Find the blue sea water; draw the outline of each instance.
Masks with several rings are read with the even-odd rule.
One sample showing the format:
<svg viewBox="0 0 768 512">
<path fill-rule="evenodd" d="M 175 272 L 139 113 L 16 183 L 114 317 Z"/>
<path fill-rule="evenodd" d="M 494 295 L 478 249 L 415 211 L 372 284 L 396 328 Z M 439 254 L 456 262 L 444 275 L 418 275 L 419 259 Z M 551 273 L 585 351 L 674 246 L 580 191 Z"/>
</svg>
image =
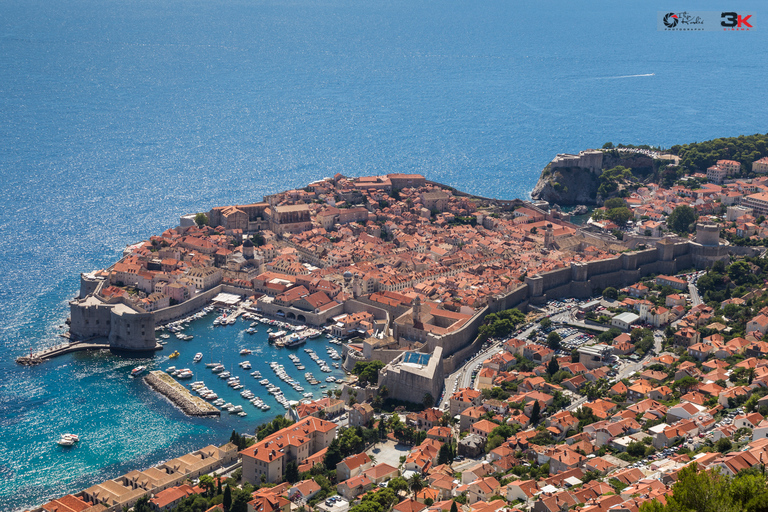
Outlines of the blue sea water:
<svg viewBox="0 0 768 512">
<path fill-rule="evenodd" d="M 751 33 L 657 33 L 656 11 L 681 7 L 662 2 L 556 1 L 539 2 L 430 0 L 255 0 L 71 1 L 7 0 L 0 3 L 0 168 L 3 214 L 0 218 L 0 347 L 0 510 L 17 510 L 214 442 L 224 442 L 232 429 L 253 429 L 259 417 L 191 420 L 125 374 L 137 361 L 106 354 L 76 354 L 33 368 L 17 368 L 12 360 L 33 347 L 55 343 L 67 314 L 67 300 L 77 293 L 79 272 L 105 267 L 119 257 L 124 246 L 175 225 L 179 215 L 221 205 L 255 201 L 267 194 L 340 172 L 350 175 L 413 171 L 467 191 L 501 198 L 526 197 L 545 164 L 556 154 L 598 146 L 607 141 L 667 146 L 718 137 L 766 132 L 767 23 L 762 3 L 743 1 L 733 8 L 757 11 Z M 207 355 L 216 343 L 238 344 L 233 331 L 208 332 L 203 325 L 192 343 Z M 65 430 L 82 434 L 82 445 L 65 453 L 52 442 Z M 722 2 L 696 2 L 695 10 L 721 10 Z"/>
</svg>

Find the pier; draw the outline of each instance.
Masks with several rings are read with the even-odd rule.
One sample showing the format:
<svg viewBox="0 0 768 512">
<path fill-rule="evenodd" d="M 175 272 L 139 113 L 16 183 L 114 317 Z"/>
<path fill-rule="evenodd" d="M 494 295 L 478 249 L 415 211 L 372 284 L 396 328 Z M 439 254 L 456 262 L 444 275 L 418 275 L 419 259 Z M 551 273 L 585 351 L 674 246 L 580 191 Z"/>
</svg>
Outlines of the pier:
<svg viewBox="0 0 768 512">
<path fill-rule="evenodd" d="M 163 395 L 186 414 L 190 416 L 202 417 L 215 416 L 220 416 L 220 410 L 211 404 L 202 399 L 191 394 L 189 390 L 166 373 L 160 370 L 156 370 L 149 373 L 144 380 L 152 389 Z"/>
<path fill-rule="evenodd" d="M 110 349 L 110 344 L 106 341 L 102 343 L 74 342 L 63 343 L 37 352 L 32 352 L 27 356 L 21 356 L 16 359 L 16 363 L 21 365 L 28 366 L 36 365 L 54 357 L 74 352 L 86 350 L 91 350 Z"/>
<path fill-rule="evenodd" d="M 16 358 L 16 363 L 25 366 L 33 366 L 44 362 L 55 357 L 75 352 L 87 350 L 109 350 L 111 349 L 120 350 L 120 347 L 113 347 L 106 339 L 102 342 L 72 341 L 47 348 L 37 352 L 32 352 L 28 355 Z M 163 350 L 163 346 L 157 343 L 153 350 Z"/>
</svg>

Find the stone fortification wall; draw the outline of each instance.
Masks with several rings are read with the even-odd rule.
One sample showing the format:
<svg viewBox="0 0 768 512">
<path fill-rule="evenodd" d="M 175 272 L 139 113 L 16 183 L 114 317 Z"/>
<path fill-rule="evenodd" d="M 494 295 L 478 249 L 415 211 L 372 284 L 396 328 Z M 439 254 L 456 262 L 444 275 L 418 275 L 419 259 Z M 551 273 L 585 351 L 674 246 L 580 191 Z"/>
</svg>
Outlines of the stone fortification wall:
<svg viewBox="0 0 768 512">
<path fill-rule="evenodd" d="M 479 337 L 476 337 L 472 343 L 443 360 L 443 372 L 446 376 L 451 373 L 461 366 L 466 359 L 480 350 L 482 346 L 483 342 Z"/>
<path fill-rule="evenodd" d="M 443 357 L 453 354 L 467 345 L 473 340 L 482 321 L 485 316 L 489 311 L 487 306 L 475 314 L 463 327 L 451 333 L 438 338 L 428 335 L 425 341 L 425 346 L 420 350 L 423 352 L 432 352 L 438 347 L 442 348 Z"/>
<path fill-rule="evenodd" d="M 389 391 L 389 396 L 402 400 L 418 403 L 422 402 L 426 393 L 430 393 L 433 399 L 437 400 L 444 385 L 444 377 L 442 359 L 442 350 L 438 347 L 432 354 L 429 362 L 426 366 L 418 369 L 409 367 L 403 364 L 398 364 L 398 358 L 379 371 L 379 387 L 386 386 Z"/>
<path fill-rule="evenodd" d="M 390 322 L 404 314 L 411 309 L 410 305 L 402 305 L 395 307 L 375 301 L 370 300 L 368 297 L 357 297 L 356 301 L 369 306 L 387 311 L 389 315 Z M 391 328 L 391 322 L 387 325 Z"/>
<path fill-rule="evenodd" d="M 495 298 L 489 305 L 490 312 L 497 312 L 517 307 L 518 308 L 525 309 L 528 304 L 528 286 L 525 284 L 520 284 L 517 288 L 506 294 Z"/>
<path fill-rule="evenodd" d="M 378 305 L 378 303 L 371 301 L 363 301 L 359 299 L 352 299 L 354 300 L 349 300 L 344 303 L 343 308 L 344 313 L 351 314 L 362 312 L 364 311 L 372 314 L 376 320 L 385 321 L 388 326 L 390 323 L 390 316 L 388 311 Z"/>
<path fill-rule="evenodd" d="M 155 350 L 157 344 L 155 338 L 155 327 L 154 320 L 151 313 L 145 313 L 132 311 L 128 311 L 127 308 L 112 308 L 110 313 L 112 326 L 109 337 L 110 347 L 123 350 L 146 351 Z"/>
<path fill-rule="evenodd" d="M 211 289 L 201 293 L 197 294 L 192 298 L 180 304 L 157 310 L 153 313 L 156 324 L 163 324 L 175 321 L 181 319 L 202 308 L 214 297 L 223 290 L 223 285 L 220 284 Z"/>
<path fill-rule="evenodd" d="M 70 337 L 74 340 L 88 340 L 96 338 L 105 338 L 109 341 L 110 347 L 125 350 L 131 350 L 142 351 L 155 349 L 154 322 L 151 314 L 138 310 L 121 298 L 102 299 L 97 294 L 105 282 L 99 281 L 92 292 L 88 296 L 70 301 Z"/>
<path fill-rule="evenodd" d="M 87 274 L 80 274 L 80 289 L 78 297 L 80 300 L 91 294 L 95 292 L 99 286 L 105 280 L 96 278 L 94 276 Z"/>
</svg>

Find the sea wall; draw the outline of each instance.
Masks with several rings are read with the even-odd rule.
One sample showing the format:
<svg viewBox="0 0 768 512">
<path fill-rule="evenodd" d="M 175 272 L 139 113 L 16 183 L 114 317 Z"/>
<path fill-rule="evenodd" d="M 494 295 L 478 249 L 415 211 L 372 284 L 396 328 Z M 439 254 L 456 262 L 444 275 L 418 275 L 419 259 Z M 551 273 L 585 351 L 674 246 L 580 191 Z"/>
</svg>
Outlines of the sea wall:
<svg viewBox="0 0 768 512">
<path fill-rule="evenodd" d="M 167 398 L 183 412 L 189 416 L 201 417 L 220 416 L 220 411 L 214 406 L 202 399 L 194 396 L 183 386 L 177 382 L 170 376 L 164 372 L 160 371 L 154 371 L 144 377 L 144 382 L 154 390 L 163 395 Z"/>
</svg>

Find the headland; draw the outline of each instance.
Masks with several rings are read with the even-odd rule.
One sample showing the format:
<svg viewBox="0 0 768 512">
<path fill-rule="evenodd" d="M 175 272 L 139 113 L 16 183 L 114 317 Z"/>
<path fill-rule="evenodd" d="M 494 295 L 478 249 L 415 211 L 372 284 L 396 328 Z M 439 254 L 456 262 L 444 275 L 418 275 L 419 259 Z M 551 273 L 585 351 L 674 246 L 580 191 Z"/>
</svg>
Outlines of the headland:
<svg viewBox="0 0 768 512">
<path fill-rule="evenodd" d="M 377 360 L 393 364 L 381 371 L 382 383 L 400 400 L 419 401 L 426 389 L 435 397 L 442 391 L 442 375 L 450 373 L 483 342 L 476 334 L 486 315 L 514 308 L 534 308 L 560 296 L 586 298 L 608 286 L 625 286 L 651 273 L 673 274 L 683 268 L 702 267 L 728 257 L 728 248 L 720 243 L 717 227 L 702 224 L 695 239 L 665 236 L 630 242 L 590 228 L 577 227 L 555 206 L 518 200 L 499 200 L 469 195 L 416 174 L 397 174 L 352 178 L 339 175 L 269 196 L 257 203 L 213 207 L 210 211 L 182 216 L 178 226 L 126 248 L 121 259 L 110 267 L 81 275 L 80 295 L 70 302 L 70 339 L 104 343 L 115 350 L 143 351 L 157 349 L 156 329 L 204 307 L 223 293 L 249 299 L 255 312 L 266 317 L 322 328 L 332 336 L 355 341 L 344 346 L 344 368 L 350 372 L 357 362 Z M 570 169 L 575 161 L 587 172 L 596 172 L 603 166 L 602 150 L 572 157 L 557 155 Z M 424 353 L 441 364 L 409 364 L 420 357 Z"/>
</svg>

